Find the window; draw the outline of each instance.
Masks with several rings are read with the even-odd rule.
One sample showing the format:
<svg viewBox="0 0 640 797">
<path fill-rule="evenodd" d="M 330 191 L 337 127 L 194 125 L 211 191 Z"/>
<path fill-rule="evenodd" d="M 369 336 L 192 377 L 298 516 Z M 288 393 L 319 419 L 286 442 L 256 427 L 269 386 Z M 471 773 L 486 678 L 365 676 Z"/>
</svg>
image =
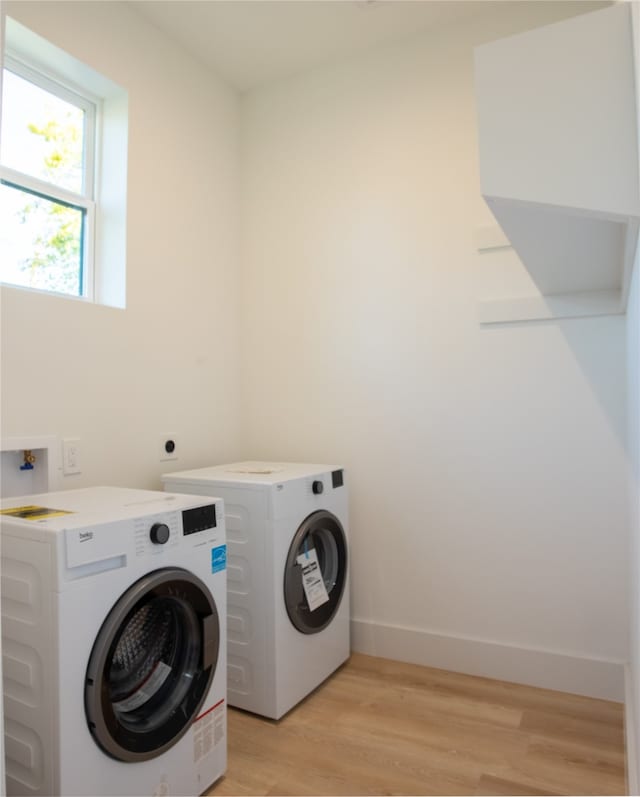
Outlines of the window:
<svg viewBox="0 0 640 797">
<path fill-rule="evenodd" d="M 3 72 L 2 119 L 0 134 L 0 278 L 3 282 L 77 296 L 92 297 L 95 204 L 94 197 L 94 166 L 96 102 L 70 90 L 58 82 L 12 59 L 6 59 Z"/>
<path fill-rule="evenodd" d="M 128 121 L 128 92 L 12 19 L 6 16 L 6 53 L 2 67 L 2 93 L 0 107 L 0 283 L 55 293 L 124 308 L 125 304 L 126 202 Z"/>
</svg>

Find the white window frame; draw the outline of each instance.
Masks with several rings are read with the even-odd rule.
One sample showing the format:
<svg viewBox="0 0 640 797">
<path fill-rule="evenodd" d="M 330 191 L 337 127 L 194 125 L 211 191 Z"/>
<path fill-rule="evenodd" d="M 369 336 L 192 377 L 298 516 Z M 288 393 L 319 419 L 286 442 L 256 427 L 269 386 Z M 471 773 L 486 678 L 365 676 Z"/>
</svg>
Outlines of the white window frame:
<svg viewBox="0 0 640 797">
<path fill-rule="evenodd" d="M 35 68 L 13 54 L 6 53 L 1 67 L 84 111 L 82 179 L 82 192 L 78 193 L 5 166 L 0 161 L 0 182 L 51 201 L 69 205 L 84 212 L 82 235 L 81 272 L 80 278 L 81 295 L 63 294 L 61 295 L 95 301 L 96 200 L 97 180 L 96 174 L 97 132 L 100 126 L 101 103 L 99 99 L 61 79 L 49 71 Z"/>
<path fill-rule="evenodd" d="M 85 240 L 89 240 L 88 229 L 91 224 L 94 242 L 92 251 L 87 252 L 93 265 L 89 268 L 85 263 L 85 296 L 80 297 L 67 293 L 60 293 L 5 284 L 7 289 L 47 294 L 71 301 L 86 301 L 122 310 L 126 308 L 127 284 L 127 228 L 129 97 L 127 89 L 95 69 L 83 59 L 78 59 L 73 52 L 59 47 L 3 12 L 0 7 L 0 36 L 4 26 L 4 35 L 0 41 L 0 89 L 2 84 L 4 56 L 9 56 L 78 95 L 94 102 L 96 107 L 94 164 L 86 169 L 94 177 L 93 194 L 94 212 L 86 217 Z"/>
</svg>

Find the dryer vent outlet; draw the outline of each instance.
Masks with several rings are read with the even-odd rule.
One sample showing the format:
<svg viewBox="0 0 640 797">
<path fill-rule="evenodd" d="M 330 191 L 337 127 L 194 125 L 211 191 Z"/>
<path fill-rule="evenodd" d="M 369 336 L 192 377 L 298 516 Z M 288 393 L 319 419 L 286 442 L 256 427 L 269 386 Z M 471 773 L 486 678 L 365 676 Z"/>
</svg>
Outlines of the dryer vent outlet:
<svg viewBox="0 0 640 797">
<path fill-rule="evenodd" d="M 168 434 L 161 436 L 159 443 L 159 457 L 160 461 L 178 460 L 178 452 L 179 448 L 177 438 L 175 435 Z"/>
</svg>

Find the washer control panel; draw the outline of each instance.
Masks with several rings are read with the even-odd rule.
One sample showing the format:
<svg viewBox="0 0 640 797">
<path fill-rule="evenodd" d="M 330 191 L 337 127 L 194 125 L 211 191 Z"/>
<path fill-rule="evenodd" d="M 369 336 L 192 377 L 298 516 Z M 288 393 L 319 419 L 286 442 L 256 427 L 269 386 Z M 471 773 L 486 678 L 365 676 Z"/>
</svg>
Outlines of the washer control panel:
<svg viewBox="0 0 640 797">
<path fill-rule="evenodd" d="M 198 544 L 198 538 L 190 536 L 203 532 L 215 530 L 217 526 L 216 504 L 205 504 L 180 511 L 167 512 L 139 518 L 134 521 L 135 527 L 134 533 L 135 539 L 136 555 L 140 556 L 152 553 L 158 554 L 171 546 L 180 545 L 180 538 L 189 537 L 189 541 Z"/>
</svg>

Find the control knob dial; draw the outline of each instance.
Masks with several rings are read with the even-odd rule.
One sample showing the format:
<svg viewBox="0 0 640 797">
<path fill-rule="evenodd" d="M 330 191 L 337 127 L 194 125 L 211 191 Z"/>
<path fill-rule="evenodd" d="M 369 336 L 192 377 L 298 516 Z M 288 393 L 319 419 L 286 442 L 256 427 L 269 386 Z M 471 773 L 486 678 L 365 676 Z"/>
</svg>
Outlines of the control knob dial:
<svg viewBox="0 0 640 797">
<path fill-rule="evenodd" d="M 151 542 L 155 544 L 165 544 L 168 540 L 170 536 L 170 531 L 168 526 L 164 523 L 156 523 L 152 525 L 149 534 Z"/>
</svg>

